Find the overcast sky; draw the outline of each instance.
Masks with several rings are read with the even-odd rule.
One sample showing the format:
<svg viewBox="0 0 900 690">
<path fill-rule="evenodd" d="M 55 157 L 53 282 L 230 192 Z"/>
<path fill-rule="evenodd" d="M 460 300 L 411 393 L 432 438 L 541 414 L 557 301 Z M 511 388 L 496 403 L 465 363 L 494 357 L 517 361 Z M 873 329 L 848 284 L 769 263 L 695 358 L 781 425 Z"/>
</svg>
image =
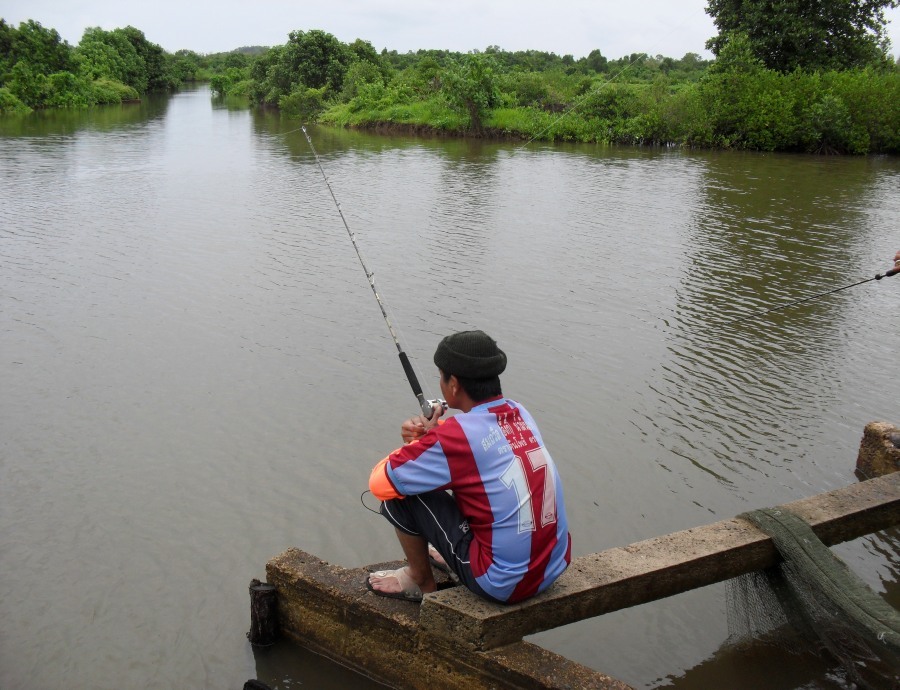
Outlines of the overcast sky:
<svg viewBox="0 0 900 690">
<path fill-rule="evenodd" d="M 29 18 L 58 31 L 63 39 L 76 46 L 87 26 L 99 26 L 107 30 L 131 25 L 143 31 L 147 39 L 169 52 L 187 48 L 201 53 L 221 52 L 247 45 L 284 45 L 291 30 L 321 29 L 348 43 L 359 37 L 372 43 L 376 49 L 405 51 L 427 48 L 464 52 L 493 45 L 509 51 L 532 49 L 583 57 L 596 47 L 609 59 L 640 52 L 679 58 L 689 51 L 710 57 L 703 44 L 716 30 L 705 10 L 706 0 L 552 0 L 541 3 L 521 0 L 243 0 L 0 0 L 0 16 L 15 26 Z M 893 55 L 900 54 L 900 9 L 887 12 Z"/>
</svg>

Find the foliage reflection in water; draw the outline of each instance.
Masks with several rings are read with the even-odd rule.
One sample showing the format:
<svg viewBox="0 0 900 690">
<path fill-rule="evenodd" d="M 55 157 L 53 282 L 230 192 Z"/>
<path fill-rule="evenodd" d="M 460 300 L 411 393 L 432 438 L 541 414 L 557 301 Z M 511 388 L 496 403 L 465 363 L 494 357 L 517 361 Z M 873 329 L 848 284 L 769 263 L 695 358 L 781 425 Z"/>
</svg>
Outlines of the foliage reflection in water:
<svg viewBox="0 0 900 690">
<path fill-rule="evenodd" d="M 398 443 L 397 425 L 416 409 L 386 329 L 301 131 L 276 115 L 211 107 L 206 89 L 139 106 L 0 122 L 0 228 L 3 367 L 0 614 L 18 634 L 0 647 L 0 685 L 14 687 L 231 687 L 256 674 L 258 664 L 247 644 L 247 584 L 282 549 L 296 545 L 331 562 L 353 567 L 397 556 L 391 533 L 358 500 L 372 464 Z M 733 318 L 883 271 L 900 244 L 900 163 L 893 159 L 824 158 L 542 145 L 395 137 L 312 128 L 316 148 L 427 393 L 438 391 L 430 355 L 440 336 L 475 326 L 491 331 L 511 357 L 503 389 L 534 412 L 563 475 L 577 556 L 852 484 L 856 449 L 865 422 L 896 419 L 893 339 L 900 323 L 898 282 L 881 281 L 759 319 L 728 325 Z M 709 588 L 537 636 L 537 642 L 637 686 L 736 687 L 721 586 Z M 896 605 L 899 566 L 897 533 L 883 533 L 837 549 L 853 568 Z M 775 688 L 830 682 L 826 663 L 752 650 L 770 660 L 758 682 Z M 305 673 L 267 663 L 268 682 Z M 308 676 L 322 687 L 329 668 L 311 661 Z"/>
</svg>

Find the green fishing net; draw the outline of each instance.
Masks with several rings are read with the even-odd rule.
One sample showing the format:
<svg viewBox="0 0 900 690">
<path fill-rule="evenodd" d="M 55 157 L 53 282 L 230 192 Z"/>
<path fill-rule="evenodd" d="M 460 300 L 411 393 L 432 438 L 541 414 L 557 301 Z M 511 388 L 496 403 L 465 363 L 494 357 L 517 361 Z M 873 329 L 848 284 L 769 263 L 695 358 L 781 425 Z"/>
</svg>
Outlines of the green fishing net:
<svg viewBox="0 0 900 690">
<path fill-rule="evenodd" d="M 843 669 L 850 687 L 900 689 L 900 613 L 873 591 L 819 540 L 805 521 L 786 510 L 769 508 L 740 515 L 771 537 L 783 560 L 778 566 L 730 580 L 726 586 L 730 644 L 766 639 L 791 640 L 799 635 L 822 653 L 830 653 Z"/>
</svg>

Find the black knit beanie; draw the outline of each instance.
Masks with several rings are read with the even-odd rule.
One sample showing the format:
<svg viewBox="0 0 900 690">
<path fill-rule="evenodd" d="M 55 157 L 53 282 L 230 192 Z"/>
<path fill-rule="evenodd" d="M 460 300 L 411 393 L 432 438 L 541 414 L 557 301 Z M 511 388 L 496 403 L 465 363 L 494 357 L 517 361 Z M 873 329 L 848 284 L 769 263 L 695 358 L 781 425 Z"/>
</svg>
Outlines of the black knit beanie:
<svg viewBox="0 0 900 690">
<path fill-rule="evenodd" d="M 505 370 L 507 362 L 506 355 L 492 338 L 480 330 L 474 330 L 455 333 L 444 338 L 439 344 L 434 355 L 434 362 L 438 368 L 446 374 L 471 379 L 488 379 L 499 375 Z"/>
</svg>

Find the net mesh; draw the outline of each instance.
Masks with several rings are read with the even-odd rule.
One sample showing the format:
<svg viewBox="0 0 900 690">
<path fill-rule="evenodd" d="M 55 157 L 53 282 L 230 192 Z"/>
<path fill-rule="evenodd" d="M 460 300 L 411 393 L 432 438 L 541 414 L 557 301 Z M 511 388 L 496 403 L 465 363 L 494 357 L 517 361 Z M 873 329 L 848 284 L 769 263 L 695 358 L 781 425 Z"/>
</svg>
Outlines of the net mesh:
<svg viewBox="0 0 900 690">
<path fill-rule="evenodd" d="M 727 585 L 727 607 L 730 644 L 777 638 L 785 639 L 799 635 L 821 653 L 830 653 L 841 665 L 849 687 L 900 690 L 900 614 L 850 570 L 828 547 L 819 540 L 806 522 L 783 508 L 758 510 L 738 516 L 749 521 L 771 537 L 783 559 L 779 565 L 730 580 Z"/>
</svg>

